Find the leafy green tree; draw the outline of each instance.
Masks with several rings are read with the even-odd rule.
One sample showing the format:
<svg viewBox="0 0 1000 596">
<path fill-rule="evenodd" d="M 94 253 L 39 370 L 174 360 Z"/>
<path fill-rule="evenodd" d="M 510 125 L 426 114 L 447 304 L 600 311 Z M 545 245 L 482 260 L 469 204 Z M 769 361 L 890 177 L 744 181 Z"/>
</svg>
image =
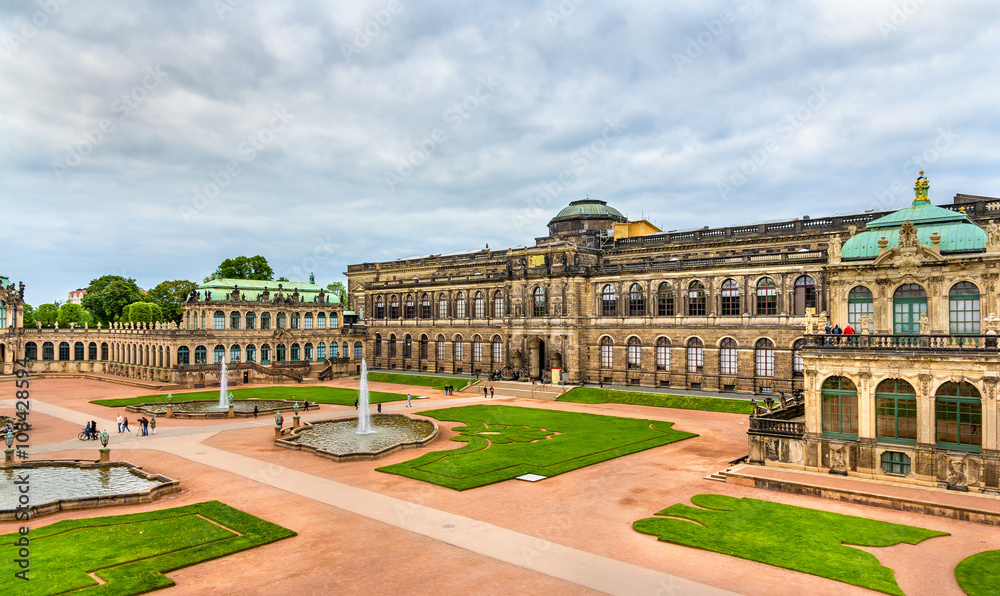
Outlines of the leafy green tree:
<svg viewBox="0 0 1000 596">
<path fill-rule="evenodd" d="M 58 308 L 55 304 L 47 303 L 39 306 L 35 314 L 37 321 L 41 322 L 44 327 L 52 327 L 58 319 Z"/>
<path fill-rule="evenodd" d="M 282 282 L 287 282 L 291 281 L 287 278 L 283 276 L 281 277 L 280 277 L 275 281 Z"/>
<path fill-rule="evenodd" d="M 36 326 L 37 322 L 35 310 L 30 304 L 24 303 L 23 306 L 23 324 L 25 328 L 32 327 Z"/>
<path fill-rule="evenodd" d="M 163 311 L 157 304 L 150 302 L 136 302 L 129 305 L 125 308 L 121 319 L 125 322 L 143 323 L 148 322 L 159 322 L 163 320 Z"/>
<path fill-rule="evenodd" d="M 348 308 L 348 296 L 346 288 L 343 282 L 334 282 L 327 285 L 327 289 L 332 293 L 339 298 L 341 304 L 346 308 Z"/>
<path fill-rule="evenodd" d="M 113 275 L 106 275 L 91 281 L 87 288 L 82 300 L 83 307 L 92 313 L 97 320 L 105 323 L 119 320 L 125 307 L 132 303 L 144 300 L 144 296 L 134 279 Z"/>
<path fill-rule="evenodd" d="M 183 314 L 183 304 L 192 291 L 199 287 L 195 282 L 184 280 L 174 280 L 172 281 L 164 281 L 148 291 L 146 299 L 156 304 L 161 308 L 164 321 L 173 322 L 181 322 Z"/>
<path fill-rule="evenodd" d="M 240 256 L 222 261 L 214 274 L 208 277 L 205 281 L 221 278 L 269 281 L 273 279 L 274 272 L 264 257 L 260 255 L 250 257 Z"/>
<path fill-rule="evenodd" d="M 85 324 L 93 323 L 93 316 L 79 304 L 67 303 L 63 303 L 58 309 L 58 322 L 60 327 L 69 327 L 72 322 L 81 326 Z"/>
</svg>

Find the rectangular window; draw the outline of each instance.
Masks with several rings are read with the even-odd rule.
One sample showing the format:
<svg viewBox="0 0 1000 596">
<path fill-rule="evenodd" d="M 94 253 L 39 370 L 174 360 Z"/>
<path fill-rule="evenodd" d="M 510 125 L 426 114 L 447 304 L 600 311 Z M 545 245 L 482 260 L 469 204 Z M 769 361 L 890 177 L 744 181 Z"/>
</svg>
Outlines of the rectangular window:
<svg viewBox="0 0 1000 596">
<path fill-rule="evenodd" d="M 502 358 L 502 344 L 498 341 L 492 343 L 492 360 L 495 364 L 501 362 Z"/>
<path fill-rule="evenodd" d="M 474 340 L 473 345 L 473 362 L 480 362 L 482 359 L 482 343 Z"/>
<path fill-rule="evenodd" d="M 881 457 L 881 467 L 886 473 L 900 475 L 909 475 L 911 466 L 909 455 L 900 452 L 884 451 Z"/>
<path fill-rule="evenodd" d="M 641 345 L 634 345 L 630 344 L 627 348 L 627 365 L 628 369 L 639 369 L 641 364 Z"/>
<path fill-rule="evenodd" d="M 950 299 L 949 326 L 951 334 L 976 334 L 980 333 L 980 301 L 978 298 L 972 299 Z"/>
<path fill-rule="evenodd" d="M 697 373 L 703 371 L 704 361 L 704 354 L 703 347 L 699 346 L 695 347 L 687 347 L 688 368 L 688 372 L 693 373 Z"/>
<path fill-rule="evenodd" d="M 669 346 L 658 346 L 656 349 L 656 362 L 657 370 L 666 371 L 670 370 L 670 350 Z"/>
<path fill-rule="evenodd" d="M 674 316 L 674 298 L 673 293 L 660 293 L 658 297 L 657 308 L 657 312 L 658 316 Z"/>
<path fill-rule="evenodd" d="M 827 433 L 857 435 L 858 431 L 858 413 L 857 396 L 830 394 L 823 393 L 822 398 L 822 424 L 823 432 Z"/>
<path fill-rule="evenodd" d="M 602 368 L 611 368 L 613 361 L 613 345 L 602 345 L 600 351 L 600 359 Z"/>
<path fill-rule="evenodd" d="M 313 319 L 310 315 L 309 317 L 305 317 L 304 324 L 304 329 L 308 330 L 313 329 Z"/>
<path fill-rule="evenodd" d="M 738 358 L 737 349 L 733 348 L 722 348 L 720 356 L 720 373 L 723 375 L 734 375 L 738 374 Z"/>
<path fill-rule="evenodd" d="M 756 355 L 756 375 L 760 377 L 774 377 L 775 354 L 773 349 L 767 348 L 758 348 L 755 353 Z"/>
<path fill-rule="evenodd" d="M 874 323 L 873 306 L 873 302 L 849 302 L 848 307 L 848 323 L 859 333 L 861 332 L 860 321 L 862 316 L 869 316 L 870 324 L 869 332 L 873 332 Z"/>
<path fill-rule="evenodd" d="M 464 356 L 464 344 L 460 341 L 454 341 L 454 360 L 459 361 L 463 360 Z"/>
<path fill-rule="evenodd" d="M 917 440 L 917 404 L 915 399 L 882 398 L 878 397 L 876 401 L 876 436 L 881 439 L 913 441 Z"/>
<path fill-rule="evenodd" d="M 775 288 L 757 289 L 757 309 L 756 311 L 758 315 L 773 315 L 777 314 L 777 292 Z"/>
<path fill-rule="evenodd" d="M 446 359 L 446 341 L 440 340 L 436 342 L 437 344 L 437 359 L 442 360 Z"/>
</svg>

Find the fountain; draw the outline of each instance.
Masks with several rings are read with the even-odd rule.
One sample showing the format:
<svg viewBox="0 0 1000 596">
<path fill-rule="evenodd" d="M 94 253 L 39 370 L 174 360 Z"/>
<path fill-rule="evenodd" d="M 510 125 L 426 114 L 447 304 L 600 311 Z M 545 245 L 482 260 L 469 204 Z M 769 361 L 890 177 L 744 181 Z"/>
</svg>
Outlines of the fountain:
<svg viewBox="0 0 1000 596">
<path fill-rule="evenodd" d="M 368 434 L 373 434 L 378 431 L 373 430 L 371 425 L 369 407 L 369 391 L 367 381 L 367 375 L 368 371 L 366 361 L 362 358 L 359 388 L 359 412 L 356 432 L 361 435 Z"/>
<path fill-rule="evenodd" d="M 228 409 L 227 382 L 227 369 L 224 357 L 220 359 L 220 385 L 219 408 L 222 409 Z"/>
</svg>

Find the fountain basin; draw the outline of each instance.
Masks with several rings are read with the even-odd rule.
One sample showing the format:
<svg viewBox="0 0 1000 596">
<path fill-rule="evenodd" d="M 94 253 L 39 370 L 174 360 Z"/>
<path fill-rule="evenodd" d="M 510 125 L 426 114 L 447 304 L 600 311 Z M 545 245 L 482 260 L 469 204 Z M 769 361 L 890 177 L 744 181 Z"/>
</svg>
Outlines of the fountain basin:
<svg viewBox="0 0 1000 596">
<path fill-rule="evenodd" d="M 258 408 L 258 416 L 273 415 L 275 411 L 288 412 L 294 411 L 294 405 L 298 402 L 301 413 L 305 413 L 301 401 L 293 400 L 261 399 L 252 398 L 243 400 L 235 400 L 233 404 L 234 417 L 253 417 L 253 408 L 256 404 Z M 174 418 L 228 418 L 228 407 L 220 408 L 217 401 L 211 400 L 172 401 Z M 130 412 L 162 417 L 166 416 L 168 402 L 154 402 L 127 406 L 126 410 Z M 318 405 L 310 403 L 310 412 L 320 409 Z"/>
<path fill-rule="evenodd" d="M 126 462 L 111 462 L 101 463 L 88 460 L 40 460 L 0 467 L 0 521 L 23 520 L 26 513 L 28 518 L 69 510 L 148 503 L 161 496 L 181 490 L 180 482 L 161 475 L 146 473 L 139 466 Z M 15 480 L 26 477 L 30 487 L 30 501 L 26 511 L 19 509 L 19 485 L 14 484 Z"/>
<path fill-rule="evenodd" d="M 377 414 L 371 416 L 371 426 L 376 432 L 372 434 L 357 434 L 358 418 L 322 420 L 304 424 L 290 431 L 287 437 L 275 440 L 276 445 L 290 449 L 312 452 L 319 456 L 339 462 L 376 460 L 402 449 L 423 447 L 431 443 L 438 435 L 437 422 L 431 419 L 416 419 L 400 414 Z"/>
</svg>

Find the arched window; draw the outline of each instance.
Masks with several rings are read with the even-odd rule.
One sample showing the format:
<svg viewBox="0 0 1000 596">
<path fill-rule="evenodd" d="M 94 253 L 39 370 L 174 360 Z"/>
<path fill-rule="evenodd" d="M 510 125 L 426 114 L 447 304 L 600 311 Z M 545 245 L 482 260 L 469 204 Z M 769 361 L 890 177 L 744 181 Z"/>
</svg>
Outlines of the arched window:
<svg viewBox="0 0 1000 596">
<path fill-rule="evenodd" d="M 375 319 L 385 319 L 385 304 L 383 296 L 377 296 L 375 303 Z"/>
<path fill-rule="evenodd" d="M 732 279 L 726 279 L 721 286 L 721 302 L 720 307 L 721 315 L 726 316 L 737 316 L 741 314 L 740 299 L 740 292 L 738 283 Z"/>
<path fill-rule="evenodd" d="M 222 311 L 215 311 L 213 318 L 213 328 L 216 330 L 225 330 L 225 313 Z"/>
<path fill-rule="evenodd" d="M 320 311 L 317 315 L 316 321 L 317 329 L 326 329 L 326 314 Z"/>
<path fill-rule="evenodd" d="M 307 342 L 304 346 L 304 357 L 305 361 L 309 362 L 313 362 L 313 345 L 311 342 Z"/>
<path fill-rule="evenodd" d="M 448 300 L 446 294 L 443 293 L 439 295 L 438 304 L 438 318 L 448 318 Z"/>
<path fill-rule="evenodd" d="M 822 428 L 824 435 L 841 438 L 857 438 L 858 430 L 858 403 L 857 388 L 851 380 L 845 377 L 829 377 L 823 383 L 821 393 L 821 405 Z"/>
<path fill-rule="evenodd" d="M 424 319 L 428 319 L 432 317 L 431 301 L 429 293 L 424 293 L 421 298 L 420 318 Z"/>
<path fill-rule="evenodd" d="M 937 390 L 935 403 L 936 439 L 938 447 L 966 450 L 978 450 L 982 444 L 982 409 L 980 392 L 970 383 L 964 381 L 959 383 L 947 382 Z"/>
<path fill-rule="evenodd" d="M 458 292 L 456 299 L 456 304 L 455 313 L 456 318 L 466 318 L 466 301 L 464 292 Z"/>
<path fill-rule="evenodd" d="M 329 343 L 329 357 L 332 359 L 337 359 L 339 356 L 339 348 L 337 342 L 334 341 Z M 393 335 L 392 338 L 393 356 L 395 353 L 395 338 Z"/>
<path fill-rule="evenodd" d="M 807 309 L 811 308 L 815 309 L 817 305 L 815 281 L 811 276 L 803 275 L 796 279 L 794 287 L 794 315 L 805 315 Z"/>
<path fill-rule="evenodd" d="M 343 357 L 345 358 L 349 358 L 349 353 L 348 355 L 349 349 L 349 342 L 345 341 L 342 345 L 343 345 Z"/>
<path fill-rule="evenodd" d="M 74 347 L 74 360 L 84 360 L 84 354 L 85 350 L 83 342 L 75 342 Z"/>
<path fill-rule="evenodd" d="M 37 344 L 34 342 L 26 342 L 25 347 L 25 359 L 28 360 L 34 361 L 38 359 L 37 348 Z"/>
<path fill-rule="evenodd" d="M 306 313 L 304 316 L 304 329 L 309 330 L 314 329 L 314 318 L 312 313 Z"/>
<path fill-rule="evenodd" d="M 505 313 L 504 296 L 502 291 L 498 290 L 494 292 L 493 299 L 493 317 L 503 317 Z"/>
<path fill-rule="evenodd" d="M 436 339 L 436 350 L 437 360 L 441 361 L 446 359 L 446 343 L 445 339 L 443 335 L 438 335 Z"/>
<path fill-rule="evenodd" d="M 7 327 L 6 302 L 0 299 L 0 329 L 6 329 Z"/>
<path fill-rule="evenodd" d="M 355 341 L 353 348 L 354 348 L 354 360 L 361 360 L 363 357 L 363 345 L 361 341 Z"/>
<path fill-rule="evenodd" d="M 732 338 L 725 338 L 721 341 L 720 348 L 720 374 L 725 375 L 738 375 L 738 343 Z"/>
<path fill-rule="evenodd" d="M 300 317 L 299 313 L 293 312 L 290 317 L 291 329 L 300 329 Z"/>
<path fill-rule="evenodd" d="M 951 289 L 949 295 L 949 331 L 953 334 L 980 334 L 980 295 L 978 287 L 970 282 L 965 281 L 955 284 Z"/>
<path fill-rule="evenodd" d="M 256 346 L 253 344 L 248 344 L 245 349 L 245 356 L 246 362 L 256 362 Z"/>
<path fill-rule="evenodd" d="M 775 359 L 774 344 L 770 339 L 762 338 L 757 341 L 755 347 L 755 375 L 759 377 L 773 377 L 775 368 Z"/>
<path fill-rule="evenodd" d="M 664 337 L 659 337 L 656 342 L 656 366 L 658 371 L 669 371 L 671 362 L 670 344 L 668 338 Z"/>
<path fill-rule="evenodd" d="M 269 330 L 271 327 L 270 322 L 271 324 L 271 317 L 269 312 L 265 312 L 261 314 L 260 320 L 261 326 L 261 330 Z"/>
<path fill-rule="evenodd" d="M 403 342 L 403 358 L 412 358 L 412 339 L 410 334 L 405 334 Z"/>
<path fill-rule="evenodd" d="M 177 358 L 178 364 L 183 365 L 190 365 L 190 352 L 188 346 L 180 346 L 177 350 Z"/>
<path fill-rule="evenodd" d="M 474 335 L 472 342 L 472 362 L 482 362 L 482 341 L 480 335 Z"/>
<path fill-rule="evenodd" d="M 477 291 L 474 296 L 473 301 L 473 313 L 474 318 L 480 319 L 486 317 L 485 306 L 485 297 L 481 291 Z"/>
<path fill-rule="evenodd" d="M 408 295 L 405 297 L 404 308 L 404 318 L 408 319 L 412 319 L 416 317 L 415 301 L 413 295 Z"/>
<path fill-rule="evenodd" d="M 390 299 L 389 318 L 394 320 L 400 318 L 400 303 L 398 295 L 393 295 Z"/>
<path fill-rule="evenodd" d="M 545 291 L 540 285 L 533 290 L 533 313 L 535 317 L 543 317 L 547 315 L 547 307 Z"/>
<path fill-rule="evenodd" d="M 338 328 L 339 322 L 339 318 L 336 312 L 331 312 L 329 315 L 329 328 L 332 329 Z"/>
<path fill-rule="evenodd" d="M 42 361 L 51 361 L 55 359 L 54 352 L 54 346 L 52 342 L 44 342 L 42 348 Z"/>
<path fill-rule="evenodd" d="M 260 359 L 262 365 L 270 364 L 271 360 L 271 349 L 269 345 L 265 343 L 261 347 L 261 355 Z"/>
<path fill-rule="evenodd" d="M 667 282 L 663 282 L 658 286 L 657 297 L 657 316 L 674 316 L 675 312 L 674 303 L 674 293 L 671 284 Z"/>
<path fill-rule="evenodd" d="M 502 341 L 501 336 L 497 335 L 492 338 L 492 360 L 493 364 L 498 364 L 502 362 Z"/>
<path fill-rule="evenodd" d="M 792 367 L 793 377 L 802 377 L 804 374 L 804 362 L 801 353 L 805 343 L 803 339 L 797 339 L 792 346 Z"/>
<path fill-rule="evenodd" d="M 773 315 L 777 314 L 777 288 L 773 279 L 766 277 L 758 281 L 756 287 L 756 315 Z"/>
<path fill-rule="evenodd" d="M 240 362 L 241 358 L 241 353 L 242 351 L 239 345 L 233 344 L 230 348 L 229 362 L 234 363 Z"/>
<path fill-rule="evenodd" d="M 645 294 L 640 284 L 636 283 L 631 285 L 629 291 L 628 300 L 629 316 L 645 316 Z"/>
<path fill-rule="evenodd" d="M 388 358 L 395 358 L 397 355 L 397 342 L 395 334 L 390 334 L 388 341 Z"/>
<path fill-rule="evenodd" d="M 282 362 L 286 361 L 287 357 L 286 351 L 286 347 L 283 343 L 277 345 L 276 349 L 277 361 Z"/>
<path fill-rule="evenodd" d="M 601 294 L 601 312 L 602 316 L 615 316 L 617 313 L 617 296 L 616 291 L 613 285 L 609 284 L 603 286 Z"/>
<path fill-rule="evenodd" d="M 195 364 L 207 364 L 207 349 L 204 345 L 200 345 L 195 347 Z"/>
<path fill-rule="evenodd" d="M 245 317 L 245 328 L 248 330 L 254 330 L 256 326 L 256 317 L 254 312 L 248 312 Z"/>
<path fill-rule="evenodd" d="M 276 323 L 277 329 L 286 329 L 286 315 L 282 312 L 278 312 L 276 319 Z"/>
<path fill-rule="evenodd" d="M 68 342 L 60 342 L 59 347 L 59 360 L 70 360 L 70 348 Z"/>
<path fill-rule="evenodd" d="M 455 362 L 461 362 L 464 357 L 464 348 L 463 339 L 461 335 L 456 335 L 453 341 L 453 358 Z"/>
<path fill-rule="evenodd" d="M 382 338 L 380 334 L 376 334 L 374 340 L 374 349 L 376 357 L 382 357 Z M 335 344 L 331 344 L 331 348 Z"/>
<path fill-rule="evenodd" d="M 316 354 L 317 360 L 321 362 L 326 360 L 326 346 L 325 342 L 319 342 L 316 347 Z"/>
<path fill-rule="evenodd" d="M 639 338 L 633 336 L 627 340 L 627 369 L 641 369 L 641 342 Z"/>
<path fill-rule="evenodd" d="M 224 360 L 225 356 L 225 349 L 224 345 L 219 344 L 214 347 L 213 354 L 214 357 L 213 362 L 214 364 L 218 364 Z"/>
<path fill-rule="evenodd" d="M 694 281 L 689 284 L 688 295 L 688 316 L 704 316 L 706 313 L 706 299 L 705 288 L 702 282 L 698 281 Z"/>
<path fill-rule="evenodd" d="M 915 444 L 917 437 L 917 406 L 915 389 L 906 381 L 899 379 L 885 379 L 876 387 L 876 435 L 879 440 L 885 440 L 889 442 L 901 442 L 909 444 Z"/>
<path fill-rule="evenodd" d="M 919 284 L 904 284 L 895 291 L 893 298 L 893 330 L 895 334 L 915 335 L 920 333 L 920 315 L 927 312 L 927 303 L 926 292 Z"/>
<path fill-rule="evenodd" d="M 687 371 L 690 373 L 699 373 L 703 371 L 704 363 L 704 348 L 702 340 L 696 337 L 688 339 L 687 346 Z"/>
<path fill-rule="evenodd" d="M 102 342 L 101 347 L 101 361 L 105 361 L 109 360 L 109 347 L 106 342 Z M 188 360 L 186 357 L 184 364 L 188 364 Z"/>
<path fill-rule="evenodd" d="M 861 317 L 866 316 L 869 318 L 869 332 L 873 332 L 874 324 L 873 295 L 870 289 L 864 286 L 856 286 L 850 290 L 848 297 L 848 322 L 854 328 L 857 333 L 861 333 Z"/>
<path fill-rule="evenodd" d="M 230 329 L 236 330 L 240 329 L 241 316 L 239 312 L 233 311 L 230 315 Z"/>
<path fill-rule="evenodd" d="M 611 369 L 613 365 L 613 340 L 609 337 L 606 336 L 601 338 L 600 343 L 600 362 L 601 368 Z"/>
<path fill-rule="evenodd" d="M 428 358 L 428 348 L 429 342 L 428 338 L 426 334 L 421 334 L 419 341 L 419 358 L 424 359 Z"/>
</svg>

